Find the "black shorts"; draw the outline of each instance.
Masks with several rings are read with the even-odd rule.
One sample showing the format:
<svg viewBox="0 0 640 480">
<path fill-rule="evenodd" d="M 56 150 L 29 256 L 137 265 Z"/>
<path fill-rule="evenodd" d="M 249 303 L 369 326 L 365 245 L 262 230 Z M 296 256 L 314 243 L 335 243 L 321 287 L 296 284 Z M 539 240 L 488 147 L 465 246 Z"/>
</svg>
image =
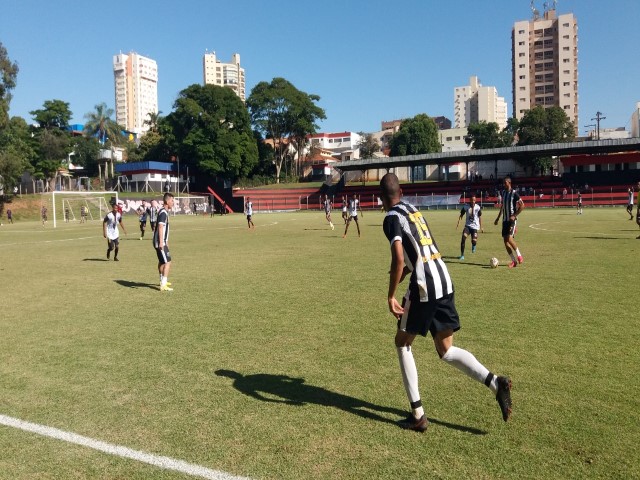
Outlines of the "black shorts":
<svg viewBox="0 0 640 480">
<path fill-rule="evenodd" d="M 251 221 L 252 221 L 252 215 L 247 215 L 246 217 L 248 222 Z"/>
<path fill-rule="evenodd" d="M 149 221 L 151 229 L 155 231 L 156 225 L 157 222 L 155 221 Z"/>
<path fill-rule="evenodd" d="M 171 262 L 171 256 L 168 247 L 165 245 L 162 249 L 160 248 L 156 248 L 157 257 L 160 264 L 166 264 L 170 262 Z"/>
<path fill-rule="evenodd" d="M 351 222 L 353 220 L 357 222 L 358 222 L 358 216 L 356 215 L 352 215 L 350 216 L 348 221 Z"/>
<path fill-rule="evenodd" d="M 410 334 L 426 336 L 429 331 L 433 338 L 438 332 L 448 330 L 457 331 L 461 328 L 459 318 L 454 301 L 454 292 L 436 300 L 426 302 L 422 302 L 418 300 L 410 300 L 410 295 L 408 291 L 403 300 L 404 313 L 398 322 L 398 329 L 405 331 Z"/>
<path fill-rule="evenodd" d="M 119 238 L 115 238 L 117 239 L 107 239 L 108 244 L 108 248 L 112 249 L 113 248 L 117 248 L 119 245 Z"/>
<path fill-rule="evenodd" d="M 502 226 L 502 238 L 507 237 L 515 235 L 514 234 L 515 221 L 509 220 L 505 221 L 503 221 Z"/>
<path fill-rule="evenodd" d="M 140 222 L 140 229 L 143 230 L 147 227 L 146 226 L 147 222 L 145 220 L 144 222 Z"/>
<path fill-rule="evenodd" d="M 470 227 L 469 226 L 465 226 L 463 233 L 467 232 L 466 233 L 473 239 L 477 239 L 478 235 L 478 230 Z"/>
</svg>

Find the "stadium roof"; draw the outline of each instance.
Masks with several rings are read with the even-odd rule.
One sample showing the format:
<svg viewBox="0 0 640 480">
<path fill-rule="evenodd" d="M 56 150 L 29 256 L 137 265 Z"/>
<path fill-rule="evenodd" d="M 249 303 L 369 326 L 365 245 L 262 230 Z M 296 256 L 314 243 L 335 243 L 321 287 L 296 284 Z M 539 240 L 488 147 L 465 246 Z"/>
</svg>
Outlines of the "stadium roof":
<svg viewBox="0 0 640 480">
<path fill-rule="evenodd" d="M 386 169 L 405 166 L 430 165 L 437 165 L 481 161 L 512 159 L 522 159 L 551 156 L 563 156 L 583 154 L 603 154 L 636 151 L 640 150 L 640 138 L 632 138 L 628 139 L 613 139 L 593 141 L 573 142 L 509 147 L 490 149 L 459 151 L 403 156 L 349 160 L 335 164 L 334 167 L 342 171 L 361 171 L 371 169 Z"/>
</svg>

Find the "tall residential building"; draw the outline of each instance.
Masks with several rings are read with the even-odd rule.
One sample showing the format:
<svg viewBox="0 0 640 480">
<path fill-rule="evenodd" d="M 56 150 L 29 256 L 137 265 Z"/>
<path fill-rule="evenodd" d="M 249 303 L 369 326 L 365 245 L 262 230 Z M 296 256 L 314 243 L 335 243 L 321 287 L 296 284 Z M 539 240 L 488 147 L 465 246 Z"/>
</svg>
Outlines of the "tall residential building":
<svg viewBox="0 0 640 480">
<path fill-rule="evenodd" d="M 144 124 L 145 120 L 149 120 L 149 113 L 158 114 L 158 97 L 157 90 L 158 76 L 157 63 L 151 59 L 132 52 L 128 54 L 118 54 L 113 57 L 113 62 L 115 89 L 116 122 L 129 131 L 139 134 L 146 132 L 150 127 Z"/>
<path fill-rule="evenodd" d="M 507 107 L 505 99 L 499 96 L 495 87 L 482 86 L 476 76 L 472 76 L 469 81 L 469 85 L 454 88 L 454 102 L 455 124 L 455 128 L 464 128 L 473 123 L 478 123 L 482 121 L 497 123 L 501 130 L 505 128 L 507 124 Z"/>
<path fill-rule="evenodd" d="M 231 63 L 223 63 L 219 60 L 217 60 L 215 52 L 210 53 L 206 52 L 203 58 L 203 73 L 204 85 L 209 84 L 230 87 L 243 102 L 245 101 L 245 73 L 244 69 L 240 67 L 240 55 L 236 53 L 232 57 Z"/>
<path fill-rule="evenodd" d="M 535 9 L 533 20 L 515 22 L 512 32 L 512 64 L 513 110 L 514 117 L 521 119 L 526 111 L 537 105 L 545 107 L 558 106 L 563 109 L 578 131 L 578 29 L 577 22 L 573 14 L 556 15 L 555 8 L 544 12 L 542 18 Z"/>
</svg>

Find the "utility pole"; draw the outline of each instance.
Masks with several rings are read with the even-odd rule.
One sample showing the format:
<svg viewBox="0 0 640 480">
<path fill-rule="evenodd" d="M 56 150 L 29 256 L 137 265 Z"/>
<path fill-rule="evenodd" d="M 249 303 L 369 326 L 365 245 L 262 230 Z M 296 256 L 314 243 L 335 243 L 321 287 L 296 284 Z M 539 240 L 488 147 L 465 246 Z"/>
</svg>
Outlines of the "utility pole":
<svg viewBox="0 0 640 480">
<path fill-rule="evenodd" d="M 593 121 L 595 120 L 597 124 L 597 140 L 600 140 L 600 121 L 606 119 L 606 117 L 603 117 L 601 112 L 598 111 L 595 118 L 591 118 L 592 122 Z"/>
</svg>

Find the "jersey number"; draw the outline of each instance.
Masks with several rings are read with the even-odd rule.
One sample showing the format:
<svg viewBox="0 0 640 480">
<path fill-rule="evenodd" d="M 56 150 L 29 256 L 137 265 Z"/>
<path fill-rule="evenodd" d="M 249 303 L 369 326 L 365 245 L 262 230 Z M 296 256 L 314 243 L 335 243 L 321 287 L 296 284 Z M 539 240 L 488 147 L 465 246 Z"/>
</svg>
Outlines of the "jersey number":
<svg viewBox="0 0 640 480">
<path fill-rule="evenodd" d="M 418 234 L 421 245 L 432 245 L 433 242 L 427 225 L 425 220 L 421 213 L 422 212 L 415 212 L 408 215 L 409 220 L 416 226 L 416 230 Z"/>
</svg>

